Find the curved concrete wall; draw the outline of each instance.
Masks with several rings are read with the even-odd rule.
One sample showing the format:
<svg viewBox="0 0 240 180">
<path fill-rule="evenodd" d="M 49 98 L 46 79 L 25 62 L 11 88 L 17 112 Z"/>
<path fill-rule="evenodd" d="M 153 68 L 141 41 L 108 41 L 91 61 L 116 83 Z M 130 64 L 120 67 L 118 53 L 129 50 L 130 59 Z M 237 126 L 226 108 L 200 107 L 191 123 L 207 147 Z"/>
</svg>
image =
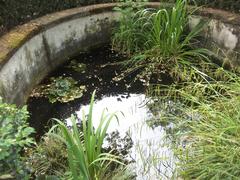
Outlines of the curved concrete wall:
<svg viewBox="0 0 240 180">
<path fill-rule="evenodd" d="M 120 15 L 112 9 L 118 4 L 104 4 L 72 9 L 45 16 L 22 26 L 18 27 L 4 36 L 0 38 L 0 94 L 6 102 L 20 105 L 24 104 L 33 88 L 50 72 L 65 61 L 71 56 L 79 52 L 106 42 L 110 41 L 111 29 Z M 228 14 L 228 16 L 232 18 L 226 19 L 227 15 L 222 17 L 220 12 L 205 9 L 198 11 L 197 16 L 193 16 L 190 20 L 190 27 L 193 27 L 200 19 L 212 19 L 207 27 L 204 35 L 210 39 L 216 41 L 217 44 L 224 48 L 227 52 L 240 51 L 240 31 L 238 23 L 240 19 L 238 15 Z M 147 3 L 151 7 L 158 7 L 160 3 Z"/>
</svg>

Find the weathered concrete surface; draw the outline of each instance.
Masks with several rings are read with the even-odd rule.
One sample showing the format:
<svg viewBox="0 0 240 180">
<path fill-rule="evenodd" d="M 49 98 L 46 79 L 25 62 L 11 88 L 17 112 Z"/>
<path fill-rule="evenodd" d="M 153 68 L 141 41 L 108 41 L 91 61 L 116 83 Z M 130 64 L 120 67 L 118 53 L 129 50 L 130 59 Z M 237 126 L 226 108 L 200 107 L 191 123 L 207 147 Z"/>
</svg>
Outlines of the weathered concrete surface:
<svg viewBox="0 0 240 180">
<path fill-rule="evenodd" d="M 112 23 L 115 22 L 117 14 L 110 11 L 102 12 L 80 14 L 72 18 L 67 19 L 58 23 L 55 22 L 47 24 L 47 27 L 42 28 L 42 26 L 30 26 L 34 29 L 30 29 L 29 34 L 24 31 L 14 31 L 13 34 L 19 37 L 15 45 L 20 47 L 13 48 L 10 44 L 5 50 L 8 54 L 5 53 L 0 63 L 0 94 L 6 102 L 13 103 L 20 105 L 24 104 L 33 88 L 37 84 L 50 72 L 65 61 L 71 56 L 80 51 L 84 51 L 91 47 L 99 45 L 106 42 L 110 39 Z M 13 37 L 13 35 L 6 34 L 9 37 Z M 12 40 L 10 41 L 4 41 L 12 44 Z M 39 20 L 44 23 L 44 18 Z M 27 24 L 26 27 L 30 27 Z M 33 34 L 32 31 L 36 31 Z M 4 52 L 3 48 L 1 52 Z M 8 45 L 8 43 L 3 45 Z"/>
<path fill-rule="evenodd" d="M 22 26 L 18 27 L 4 36 L 0 37 L 0 94 L 6 102 L 13 103 L 20 105 L 24 104 L 33 88 L 37 84 L 50 72 L 65 61 L 74 54 L 92 47 L 109 41 L 111 33 L 111 29 L 120 15 L 112 10 L 117 4 L 113 3 L 107 4 L 96 5 L 72 9 L 45 16 Z M 231 57 L 235 57 L 236 62 L 238 57 L 235 52 L 240 52 L 240 19 L 239 15 L 235 15 L 227 12 L 209 9 L 202 9 L 197 12 L 197 16 L 193 16 L 190 20 L 190 27 L 192 27 L 198 22 L 203 19 L 210 19 L 204 34 L 205 38 L 209 42 L 216 42 L 215 44 L 225 50 L 222 54 L 231 54 Z M 147 6 L 157 8 L 160 3 L 148 3 Z"/>
<path fill-rule="evenodd" d="M 206 26 L 202 35 L 204 38 L 203 46 L 204 45 L 211 50 L 217 54 L 222 60 L 227 61 L 232 68 L 240 67 L 240 20 L 238 25 L 234 23 L 232 24 L 225 22 L 225 23 L 220 20 L 216 19 L 209 19 L 205 17 L 201 16 L 192 16 L 189 20 L 189 24 L 191 29 L 195 27 L 200 21 L 207 21 Z"/>
</svg>

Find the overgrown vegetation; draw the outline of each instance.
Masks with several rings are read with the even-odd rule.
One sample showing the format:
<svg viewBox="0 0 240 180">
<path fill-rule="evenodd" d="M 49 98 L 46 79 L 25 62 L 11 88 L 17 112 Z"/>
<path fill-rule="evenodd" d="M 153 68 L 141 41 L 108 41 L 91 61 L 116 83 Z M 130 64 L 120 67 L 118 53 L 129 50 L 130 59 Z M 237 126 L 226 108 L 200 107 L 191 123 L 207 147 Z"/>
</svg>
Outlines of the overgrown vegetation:
<svg viewBox="0 0 240 180">
<path fill-rule="evenodd" d="M 237 179 L 240 175 L 239 167 L 239 163 L 238 159 L 240 155 L 239 152 L 239 111 L 240 113 L 239 105 L 240 99 L 236 96 L 231 98 L 219 96 L 215 102 L 209 100 L 205 101 L 198 101 L 199 105 L 193 109 L 193 106 L 190 110 L 194 111 L 200 115 L 199 121 L 195 120 L 189 122 L 186 126 L 190 130 L 183 136 L 190 139 L 187 140 L 188 145 L 187 148 L 182 150 L 183 153 L 178 153 L 178 154 L 182 161 L 182 168 L 181 172 L 183 177 L 203 179 Z"/>
<path fill-rule="evenodd" d="M 120 21 L 120 26 L 113 38 L 113 47 L 129 55 L 130 60 L 126 62 L 127 68 L 124 74 L 125 75 L 134 71 L 141 72 L 137 77 L 144 78 L 145 82 L 151 82 L 151 78 L 158 76 L 152 82 L 158 83 L 150 91 L 154 91 L 155 95 L 149 94 L 153 99 L 159 101 L 166 106 L 164 111 L 158 109 L 157 118 L 147 122 L 152 126 L 156 124 L 160 124 L 165 127 L 173 142 L 173 147 L 179 160 L 178 167 L 178 172 L 181 177 L 185 179 L 237 179 L 240 175 L 238 158 L 239 158 L 239 108 L 239 97 L 240 79 L 237 72 L 233 73 L 222 68 L 212 62 L 209 55 L 211 54 L 208 50 L 199 48 L 196 45 L 198 44 L 195 38 L 202 29 L 203 24 L 196 25 L 196 28 L 189 32 L 187 26 L 187 22 L 189 14 L 186 8 L 188 2 L 184 0 L 176 0 L 175 7 L 156 11 L 151 9 L 142 10 L 134 12 L 134 10 L 127 12 L 122 10 L 122 17 Z M 171 76 L 175 80 L 173 84 L 169 86 L 158 84 L 162 73 Z M 174 127 L 167 128 L 169 123 L 174 123 Z M 159 105 L 154 102 L 151 108 Z"/>
<path fill-rule="evenodd" d="M 236 179 L 240 176 L 238 157 L 239 159 L 239 111 L 240 113 L 239 104 L 239 97 L 240 79 L 238 75 L 232 73 L 222 69 L 222 73 L 226 78 L 222 82 L 221 80 L 208 82 L 209 81 L 195 83 L 191 82 L 176 86 L 171 86 L 170 88 L 166 88 L 164 86 L 158 85 L 158 89 L 154 88 L 158 95 L 157 97 L 162 101 L 170 100 L 174 103 L 181 103 L 181 106 L 177 106 L 179 111 L 163 115 L 162 119 L 166 119 L 170 122 L 174 122 L 175 126 L 172 135 L 176 141 L 174 148 L 176 149 L 176 154 L 180 160 L 179 169 L 178 169 L 182 177 L 189 179 Z"/>
<path fill-rule="evenodd" d="M 27 170 L 24 163 L 22 159 L 21 152 L 24 147 L 32 145 L 34 141 L 31 137 L 31 135 L 34 131 L 34 129 L 29 127 L 27 121 L 29 115 L 25 107 L 19 109 L 14 105 L 10 105 L 2 102 L 2 99 L 0 99 L 0 178 L 13 178 L 20 179 L 27 176 Z"/>
<path fill-rule="evenodd" d="M 41 179 L 44 178 L 51 176 L 58 177 L 64 177 L 67 175 L 66 173 L 68 169 L 67 152 L 66 145 L 60 140 L 56 138 L 50 134 L 46 134 L 42 139 L 36 146 L 35 148 L 29 148 L 26 154 L 28 158 L 26 159 L 28 163 L 27 163 L 31 173 L 36 177 Z M 54 134 L 60 134 L 57 130 Z"/>
<path fill-rule="evenodd" d="M 136 71 L 141 71 L 137 77 L 148 83 L 153 78 L 160 80 L 162 75 L 167 74 L 171 76 L 176 81 L 186 81 L 195 80 L 201 78 L 201 73 L 199 69 L 206 71 L 206 68 L 209 61 L 208 54 L 210 54 L 207 49 L 200 48 L 196 48 L 197 40 L 195 39 L 202 30 L 204 23 L 200 22 L 194 29 L 188 32 L 188 16 L 192 13 L 187 11 L 187 0 L 177 0 L 176 5 L 172 8 L 156 10 L 152 9 L 146 9 L 134 12 L 134 8 L 127 12 L 123 7 L 122 13 L 122 17 L 120 20 L 120 28 L 117 29 L 113 37 L 112 43 L 114 48 L 121 51 L 123 53 L 127 53 L 131 59 L 125 62 L 127 69 L 122 75 L 125 76 Z M 204 68 L 199 65 L 204 64 Z"/>
</svg>

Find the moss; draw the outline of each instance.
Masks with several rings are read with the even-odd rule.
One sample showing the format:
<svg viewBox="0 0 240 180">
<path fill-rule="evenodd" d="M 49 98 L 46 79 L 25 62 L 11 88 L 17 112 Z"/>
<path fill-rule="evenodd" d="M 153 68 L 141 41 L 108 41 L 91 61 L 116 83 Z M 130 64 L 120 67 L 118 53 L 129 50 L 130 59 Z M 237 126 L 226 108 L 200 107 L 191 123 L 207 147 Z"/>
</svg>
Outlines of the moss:
<svg viewBox="0 0 240 180">
<path fill-rule="evenodd" d="M 18 32 L 10 34 L 9 38 L 8 39 L 9 46 L 10 48 L 14 48 L 18 47 L 25 38 L 26 37 L 26 33 L 19 33 Z"/>
<path fill-rule="evenodd" d="M 0 52 L 0 62 L 6 58 L 7 57 L 7 53 L 5 52 Z"/>
</svg>

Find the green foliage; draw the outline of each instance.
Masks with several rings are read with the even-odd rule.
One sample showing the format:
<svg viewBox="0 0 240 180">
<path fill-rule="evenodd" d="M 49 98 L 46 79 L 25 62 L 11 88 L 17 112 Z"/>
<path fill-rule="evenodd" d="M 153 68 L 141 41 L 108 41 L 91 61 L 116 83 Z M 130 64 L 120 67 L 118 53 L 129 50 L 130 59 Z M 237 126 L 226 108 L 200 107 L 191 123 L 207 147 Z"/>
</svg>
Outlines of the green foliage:
<svg viewBox="0 0 240 180">
<path fill-rule="evenodd" d="M 126 0 L 128 1 L 124 1 L 123 0 L 124 4 L 114 8 L 114 10 L 120 13 L 121 14 L 120 19 L 120 26 L 114 29 L 112 42 L 113 48 L 123 53 L 125 53 L 129 55 L 131 54 L 133 49 L 137 48 L 134 42 L 134 32 L 132 32 L 138 28 L 139 27 L 133 26 L 136 25 L 133 17 L 136 11 L 143 9 L 144 3 L 144 2 L 148 2 L 146 1 L 140 0 L 136 2 L 132 0 Z"/>
<path fill-rule="evenodd" d="M 154 88 L 159 93 L 158 98 L 162 100 L 171 100 L 175 103 L 181 102 L 181 106 L 177 106 L 180 110 L 176 113 L 167 114 L 163 119 L 165 118 L 170 121 L 173 119 L 175 124 L 173 137 L 176 141 L 174 148 L 179 160 L 178 170 L 184 179 L 238 179 L 240 172 L 239 168 L 240 163 L 238 160 L 240 155 L 239 150 L 239 142 L 240 138 L 239 133 L 240 127 L 239 123 L 240 117 L 240 101 L 239 97 L 240 77 L 237 75 L 222 69 L 219 69 L 224 76 L 224 80 L 199 82 L 198 83 L 190 82 L 171 86 L 170 88 L 162 87 L 158 85 L 159 89 Z"/>
<path fill-rule="evenodd" d="M 197 5 L 203 5 L 203 6 L 215 8 L 222 9 L 230 11 L 236 11 L 234 12 L 239 13 L 240 11 L 240 1 L 238 0 L 226 0 L 228 1 L 224 0 L 195 0 L 195 3 L 197 3 Z"/>
<path fill-rule="evenodd" d="M 185 150 L 178 151 L 180 159 L 181 157 L 183 170 L 182 173 L 184 177 L 188 177 L 192 179 L 198 178 L 199 179 L 237 179 L 240 175 L 239 166 L 240 164 L 238 160 L 240 155 L 239 150 L 239 138 L 240 140 L 239 132 L 240 128 L 239 124 L 240 114 L 239 98 L 240 78 L 235 76 L 235 78 L 230 80 L 233 82 L 225 82 L 219 83 L 217 90 L 212 84 L 196 85 L 189 85 L 188 91 L 181 90 L 181 94 L 182 94 L 197 105 L 188 108 L 188 111 L 197 112 L 200 116 L 200 121 L 192 121 L 185 125 L 190 130 L 183 136 L 189 138 L 189 144 Z M 200 91 L 205 92 L 206 88 L 215 90 L 215 93 L 212 91 L 199 99 L 195 94 Z M 190 87 L 193 91 L 189 91 Z M 183 137 L 182 133 L 179 137 Z"/>
<path fill-rule="evenodd" d="M 54 103 L 58 101 L 62 103 L 65 103 L 73 100 L 82 97 L 84 92 L 86 91 L 86 87 L 84 86 L 77 86 L 78 82 L 73 79 L 74 78 L 69 77 L 65 77 L 59 76 L 60 77 L 50 79 L 51 82 L 49 84 L 40 86 L 41 87 L 37 88 L 33 94 L 33 96 L 43 96 L 48 98 L 51 103 Z"/>
<path fill-rule="evenodd" d="M 66 145 L 61 141 L 50 134 L 46 134 L 38 144 L 35 148 L 29 149 L 28 148 L 28 153 L 25 155 L 29 158 L 27 160 L 29 168 L 33 174 L 37 177 L 46 177 L 51 175 L 53 176 L 60 177 L 64 177 L 65 172 L 68 170 L 67 152 Z M 54 133 L 59 134 L 59 131 Z"/>
<path fill-rule="evenodd" d="M 22 161 L 20 153 L 23 148 L 30 145 L 34 143 L 33 139 L 29 136 L 34 132 L 34 129 L 28 126 L 27 120 L 29 116 L 26 107 L 19 109 L 14 105 L 10 105 L 2 102 L 0 98 L 0 174 L 2 175 L 7 174 L 12 175 L 17 178 L 24 177 L 26 172 Z"/>
<path fill-rule="evenodd" d="M 103 111 L 99 121 L 99 125 L 95 131 L 94 129 L 92 120 L 93 114 L 93 108 L 94 98 L 95 92 L 94 92 L 91 99 L 89 111 L 87 117 L 84 112 L 82 118 L 83 130 L 82 134 L 78 129 L 74 115 L 71 119 L 72 121 L 72 130 L 68 129 L 62 122 L 57 120 L 58 124 L 57 126 L 53 127 L 53 129 L 60 128 L 62 135 L 51 134 L 63 142 L 67 145 L 68 160 L 71 174 L 73 179 L 102 179 L 110 166 L 111 163 L 114 162 L 122 164 L 117 157 L 108 153 L 102 153 L 102 149 L 103 141 L 106 135 L 106 132 L 111 121 L 115 117 L 115 113 L 113 114 L 105 114 L 105 111 Z"/>
<path fill-rule="evenodd" d="M 200 73 L 194 67 L 199 66 L 199 64 L 207 64 L 209 60 L 207 56 L 209 54 L 208 50 L 200 48 L 194 48 L 194 44 L 198 43 L 195 39 L 202 29 L 204 24 L 202 21 L 192 30 L 188 33 L 188 18 L 189 12 L 187 12 L 187 0 L 177 0 L 175 5 L 173 8 L 156 10 L 152 9 L 144 9 L 132 14 L 127 13 L 128 17 L 124 13 L 120 21 L 120 27 L 113 36 L 113 47 L 127 53 L 132 56 L 129 60 L 125 62 L 128 68 L 123 75 L 126 75 L 135 71 L 141 70 L 139 77 L 144 78 L 147 82 L 154 74 L 159 80 L 161 75 L 162 74 L 167 73 L 176 80 L 190 80 L 199 78 L 197 74 Z"/>
</svg>

